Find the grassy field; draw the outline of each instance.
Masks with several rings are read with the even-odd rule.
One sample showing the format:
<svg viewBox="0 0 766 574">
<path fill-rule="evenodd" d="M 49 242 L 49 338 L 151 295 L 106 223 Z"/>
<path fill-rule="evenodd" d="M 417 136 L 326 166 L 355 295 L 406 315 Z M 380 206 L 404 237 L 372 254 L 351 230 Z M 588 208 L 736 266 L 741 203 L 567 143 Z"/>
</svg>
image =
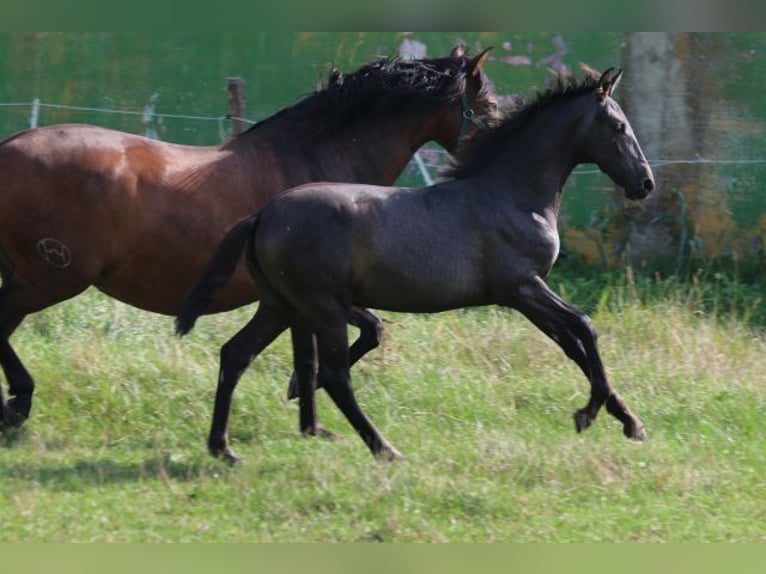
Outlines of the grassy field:
<svg viewBox="0 0 766 574">
<path fill-rule="evenodd" d="M 247 463 L 234 469 L 207 456 L 205 448 L 220 346 L 250 315 L 252 308 L 202 319 L 192 335 L 182 340 L 172 337 L 172 319 L 137 311 L 92 292 L 33 317 L 14 335 L 14 344 L 39 383 L 32 417 L 20 432 L 4 436 L 0 450 L 0 541 L 766 541 L 766 342 L 758 292 L 719 275 L 691 281 L 632 281 L 628 275 L 564 280 L 559 273 L 550 283 L 571 301 L 589 311 L 599 332 L 602 355 L 614 385 L 647 426 L 649 440 L 641 445 L 624 440 L 619 423 L 603 412 L 592 428 L 577 436 L 571 414 L 587 400 L 588 382 L 559 349 L 519 315 L 492 308 L 431 316 L 387 315 L 386 343 L 354 370 L 357 397 L 380 429 L 408 458 L 395 464 L 375 461 L 325 395 L 319 395 L 319 418 L 342 437 L 333 442 L 302 438 L 297 431 L 297 406 L 284 398 L 290 370 L 289 341 L 284 336 L 252 365 L 237 390 L 231 422 L 232 444 Z"/>
</svg>

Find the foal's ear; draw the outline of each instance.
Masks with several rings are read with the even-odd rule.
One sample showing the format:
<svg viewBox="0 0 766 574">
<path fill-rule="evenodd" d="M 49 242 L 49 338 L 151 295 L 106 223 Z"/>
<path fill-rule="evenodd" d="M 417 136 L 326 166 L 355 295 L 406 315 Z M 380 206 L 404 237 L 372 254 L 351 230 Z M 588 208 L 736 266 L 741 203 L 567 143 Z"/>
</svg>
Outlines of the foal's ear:
<svg viewBox="0 0 766 574">
<path fill-rule="evenodd" d="M 492 47 L 487 48 L 478 55 L 470 60 L 468 64 L 468 76 L 475 76 L 479 74 L 483 65 L 489 57 L 489 53 Z"/>
<path fill-rule="evenodd" d="M 609 90 L 608 91 L 608 95 L 611 96 L 618 85 L 622 77 L 623 71 L 621 68 L 613 77 L 611 81 Z"/>
<path fill-rule="evenodd" d="M 614 75 L 614 68 L 609 67 L 601 76 L 598 83 L 601 93 L 605 96 L 611 96 L 619 83 L 623 73 L 622 68 Z"/>
</svg>

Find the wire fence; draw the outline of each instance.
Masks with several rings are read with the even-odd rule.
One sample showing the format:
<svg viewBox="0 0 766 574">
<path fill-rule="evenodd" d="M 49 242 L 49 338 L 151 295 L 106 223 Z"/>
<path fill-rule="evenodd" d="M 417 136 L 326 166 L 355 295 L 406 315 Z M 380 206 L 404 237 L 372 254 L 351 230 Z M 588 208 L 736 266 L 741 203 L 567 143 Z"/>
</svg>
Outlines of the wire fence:
<svg viewBox="0 0 766 574">
<path fill-rule="evenodd" d="M 700 230 L 722 228 L 713 240 L 723 245 L 742 245 L 743 240 L 749 245 L 748 252 L 762 252 L 766 247 L 763 235 L 766 219 L 760 194 L 761 166 L 766 165 L 766 158 L 695 157 L 691 158 L 648 158 L 658 180 L 662 179 L 664 171 L 685 166 L 711 166 L 722 182 L 717 184 L 727 197 L 727 213 L 719 215 L 720 199 L 714 194 L 687 193 L 682 188 L 669 191 L 677 198 L 678 213 L 665 213 L 664 218 L 678 219 L 680 252 L 697 249 L 702 237 Z M 603 231 L 619 219 L 619 211 L 609 207 L 609 190 L 613 189 L 599 169 L 592 166 L 582 166 L 574 170 L 567 185 L 577 188 L 578 193 L 565 197 L 563 216 L 566 220 L 562 228 L 565 242 L 579 252 L 591 252 L 590 261 L 604 252 Z M 161 140 L 162 122 L 173 120 L 215 124 L 219 141 L 225 141 L 236 133 L 235 126 L 252 125 L 259 121 L 230 114 L 211 115 L 166 113 L 155 110 L 155 97 L 140 110 L 41 102 L 38 98 L 28 102 L 0 102 L 0 109 L 14 109 L 25 115 L 28 128 L 42 125 L 45 110 L 134 117 L 138 119 L 134 133 Z M 400 181 L 401 185 L 431 185 L 441 179 L 444 171 L 450 164 L 450 154 L 432 142 L 415 153 Z M 735 211 L 739 219 L 730 225 L 731 215 Z M 95 121 L 91 115 L 87 121 Z M 104 124 L 115 123 L 104 120 Z"/>
<path fill-rule="evenodd" d="M 156 112 L 151 102 L 141 110 L 130 110 L 100 107 L 48 103 L 35 99 L 28 102 L 0 102 L 0 108 L 29 109 L 28 125 L 31 129 L 40 125 L 40 111 L 45 109 L 140 117 L 145 129 L 143 135 L 157 139 L 157 133 L 150 128 L 155 122 L 168 119 L 208 122 L 217 124 L 222 141 L 231 133 L 226 128 L 227 122 L 236 121 L 252 125 L 260 121 L 226 114 L 212 116 Z M 414 156 L 411 167 L 420 173 L 426 185 L 432 184 L 439 171 L 447 166 L 449 153 L 440 148 L 429 146 Z M 676 158 L 670 159 L 657 158 L 648 160 L 653 169 L 677 165 L 766 165 L 766 158 L 742 159 L 692 158 Z M 601 174 L 598 169 L 588 168 L 578 168 L 572 174 L 577 175 Z"/>
</svg>

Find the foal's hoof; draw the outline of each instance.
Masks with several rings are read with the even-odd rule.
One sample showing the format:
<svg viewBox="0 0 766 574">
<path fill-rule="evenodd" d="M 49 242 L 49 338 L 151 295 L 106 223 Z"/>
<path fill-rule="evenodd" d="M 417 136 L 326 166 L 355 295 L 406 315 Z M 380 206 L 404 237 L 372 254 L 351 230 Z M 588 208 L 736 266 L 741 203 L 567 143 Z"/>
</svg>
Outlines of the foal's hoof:
<svg viewBox="0 0 766 574">
<path fill-rule="evenodd" d="M 243 460 L 237 455 L 234 452 L 229 446 L 222 449 L 210 449 L 210 454 L 215 458 L 220 459 L 232 466 L 238 466 L 243 464 Z"/>
<path fill-rule="evenodd" d="M 300 433 L 306 437 L 316 437 L 325 440 L 330 441 L 334 441 L 339 437 L 335 433 L 331 431 L 320 425 L 318 425 L 312 430 L 305 430 Z"/>
<path fill-rule="evenodd" d="M 644 426 L 640 421 L 636 420 L 637 421 L 630 421 L 625 423 L 623 428 L 623 432 L 626 437 L 630 439 L 635 441 L 642 442 L 646 440 L 647 438 L 646 432 Z"/>
<path fill-rule="evenodd" d="M 377 452 L 373 453 L 376 458 L 382 461 L 391 462 L 405 459 L 404 455 L 403 455 L 395 448 L 389 444 L 384 444 Z"/>
<path fill-rule="evenodd" d="M 27 419 L 28 417 L 18 411 L 15 407 L 15 399 L 10 399 L 7 403 L 2 406 L 2 416 L 0 419 L 0 426 L 11 429 L 17 429 L 21 427 Z"/>
<path fill-rule="evenodd" d="M 574 415 L 574 419 L 576 427 L 578 434 L 588 428 L 592 424 L 593 420 L 587 413 L 585 409 L 581 409 L 576 411 Z"/>
</svg>

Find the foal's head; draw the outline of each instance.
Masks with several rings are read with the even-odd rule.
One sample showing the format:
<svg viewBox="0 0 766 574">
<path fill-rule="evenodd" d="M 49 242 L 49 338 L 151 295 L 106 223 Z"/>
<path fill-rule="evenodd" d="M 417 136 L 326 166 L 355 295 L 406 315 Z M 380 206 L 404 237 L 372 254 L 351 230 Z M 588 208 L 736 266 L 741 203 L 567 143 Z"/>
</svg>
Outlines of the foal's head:
<svg viewBox="0 0 766 574">
<path fill-rule="evenodd" d="M 615 74 L 611 68 L 600 76 L 594 96 L 596 105 L 596 110 L 591 121 L 584 126 L 579 140 L 583 148 L 583 161 L 594 163 L 616 183 L 624 188 L 627 199 L 643 199 L 654 189 L 655 184 L 651 168 L 646 159 L 629 122 L 621 108 L 611 97 L 622 75 L 622 69 Z"/>
</svg>

